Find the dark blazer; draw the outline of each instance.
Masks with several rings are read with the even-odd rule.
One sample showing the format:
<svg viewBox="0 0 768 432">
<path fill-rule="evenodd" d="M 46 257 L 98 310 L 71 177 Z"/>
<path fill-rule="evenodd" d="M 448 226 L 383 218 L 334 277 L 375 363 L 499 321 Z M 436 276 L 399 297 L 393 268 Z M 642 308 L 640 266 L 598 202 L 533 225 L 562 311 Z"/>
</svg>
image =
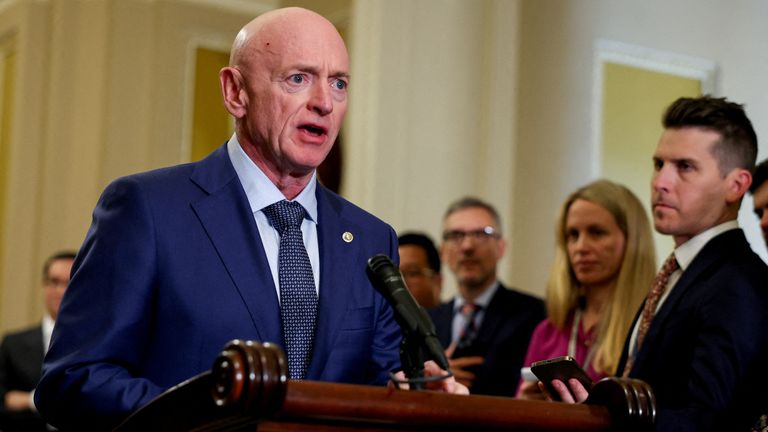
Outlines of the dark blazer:
<svg viewBox="0 0 768 432">
<path fill-rule="evenodd" d="M 768 372 L 768 268 L 752 251 L 741 230 L 730 230 L 710 240 L 685 270 L 654 318 L 629 376 L 648 382 L 655 391 L 658 406 L 657 431 L 729 431 L 748 430 L 764 407 Z M 623 371 L 628 347 L 625 346 L 618 370 Z"/>
<path fill-rule="evenodd" d="M 42 327 L 38 326 L 6 335 L 0 346 L 0 408 L 0 431 L 46 431 L 45 423 L 39 415 L 31 411 L 6 411 L 4 404 L 6 393 L 13 390 L 18 391 L 30 392 L 36 387 L 41 375 L 41 368 L 44 354 L 43 343 Z"/>
<path fill-rule="evenodd" d="M 53 426 L 77 429 L 84 427 L 105 430 L 171 386 L 210 368 L 226 342 L 236 338 L 273 342 L 283 346 L 278 299 L 258 230 L 244 191 L 229 158 L 225 145 L 200 162 L 162 169 L 118 179 L 105 189 L 94 211 L 92 224 L 74 264 L 71 283 L 64 297 L 36 395 L 38 409 Z M 366 275 L 366 259 L 382 252 L 397 259 L 397 238 L 391 227 L 318 184 L 317 190 L 320 279 L 317 330 L 307 379 L 351 383 L 384 384 L 390 371 L 399 367 L 398 348 L 401 336 L 389 305 L 370 283 Z M 350 242 L 343 240 L 345 231 L 355 236 Z"/>
<path fill-rule="evenodd" d="M 485 363 L 476 370 L 476 378 L 470 390 L 472 394 L 514 396 L 520 373 L 533 330 L 546 316 L 544 304 L 540 299 L 507 288 L 501 285 L 490 301 L 475 341 L 471 349 L 473 355 L 485 356 Z M 451 343 L 454 299 L 428 311 L 436 327 L 437 336 L 445 348 Z"/>
</svg>

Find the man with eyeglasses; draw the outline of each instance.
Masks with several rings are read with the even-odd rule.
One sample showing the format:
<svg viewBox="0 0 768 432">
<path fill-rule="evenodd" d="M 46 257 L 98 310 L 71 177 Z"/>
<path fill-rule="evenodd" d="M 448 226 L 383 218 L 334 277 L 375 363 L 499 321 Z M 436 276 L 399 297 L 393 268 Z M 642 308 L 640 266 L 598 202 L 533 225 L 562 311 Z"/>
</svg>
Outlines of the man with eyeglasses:
<svg viewBox="0 0 768 432">
<path fill-rule="evenodd" d="M 53 255 L 46 260 L 43 266 L 42 280 L 45 311 L 41 324 L 33 327 L 6 335 L 0 346 L 0 425 L 1 431 L 47 431 L 45 423 L 36 411 L 32 399 L 32 394 L 40 378 L 43 358 L 49 344 L 52 331 L 62 297 L 67 287 L 75 255 L 74 251 L 62 251 Z"/>
<path fill-rule="evenodd" d="M 500 219 L 497 212 L 490 204 L 473 197 L 466 197 L 450 205 L 443 219 L 443 241 L 441 245 L 441 257 L 454 274 L 458 285 L 458 295 L 453 299 L 429 311 L 436 327 L 438 338 L 446 346 L 452 369 L 457 379 L 468 387 L 473 394 L 512 396 L 519 380 L 520 371 L 532 332 L 537 324 L 545 318 L 544 303 L 539 299 L 505 287 L 497 278 L 497 265 L 506 250 L 506 242 L 502 235 Z"/>
<path fill-rule="evenodd" d="M 400 270 L 409 289 L 419 305 L 425 308 L 436 307 L 440 302 L 440 295 L 442 287 L 442 277 L 440 272 L 441 266 L 439 254 L 432 240 L 426 234 L 410 232 L 398 236 L 398 249 L 400 257 Z"/>
</svg>

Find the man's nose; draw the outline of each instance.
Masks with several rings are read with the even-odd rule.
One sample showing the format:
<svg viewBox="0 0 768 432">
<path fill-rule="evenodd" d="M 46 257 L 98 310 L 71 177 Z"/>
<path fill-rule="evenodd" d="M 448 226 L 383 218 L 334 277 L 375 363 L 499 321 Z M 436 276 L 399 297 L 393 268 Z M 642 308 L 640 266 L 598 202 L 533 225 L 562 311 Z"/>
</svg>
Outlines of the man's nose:
<svg viewBox="0 0 768 432">
<path fill-rule="evenodd" d="M 317 82 L 311 90 L 311 94 L 308 103 L 309 104 L 308 108 L 313 111 L 322 116 L 330 114 L 333 110 L 333 106 L 332 97 L 330 93 L 331 90 L 329 86 L 323 82 Z"/>
<path fill-rule="evenodd" d="M 652 177 L 651 184 L 652 191 L 665 191 L 669 190 L 670 185 L 672 181 L 672 170 L 667 168 L 665 165 L 655 171 Z"/>
</svg>

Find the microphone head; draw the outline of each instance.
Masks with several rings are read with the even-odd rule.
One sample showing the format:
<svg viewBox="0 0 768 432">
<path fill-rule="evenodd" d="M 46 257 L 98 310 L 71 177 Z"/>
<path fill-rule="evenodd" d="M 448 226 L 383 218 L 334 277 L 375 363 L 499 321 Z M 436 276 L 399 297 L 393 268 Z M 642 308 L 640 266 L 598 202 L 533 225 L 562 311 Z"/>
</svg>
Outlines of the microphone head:
<svg viewBox="0 0 768 432">
<path fill-rule="evenodd" d="M 380 274 L 385 271 L 389 270 L 389 267 L 395 268 L 394 262 L 387 255 L 383 254 L 378 254 L 369 258 L 367 262 L 367 269 L 369 273 Z"/>
<path fill-rule="evenodd" d="M 378 254 L 368 259 L 366 271 L 369 278 L 378 291 L 387 298 L 391 298 L 392 294 L 392 287 L 389 287 L 388 284 L 402 278 L 401 273 L 392 260 L 386 254 Z"/>
</svg>

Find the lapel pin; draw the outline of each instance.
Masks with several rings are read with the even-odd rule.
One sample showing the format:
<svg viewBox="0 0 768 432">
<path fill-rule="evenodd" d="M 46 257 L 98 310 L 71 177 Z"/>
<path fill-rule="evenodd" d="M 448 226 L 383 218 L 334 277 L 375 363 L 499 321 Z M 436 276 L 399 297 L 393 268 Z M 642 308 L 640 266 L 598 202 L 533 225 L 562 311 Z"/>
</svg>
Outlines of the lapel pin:
<svg viewBox="0 0 768 432">
<path fill-rule="evenodd" d="M 347 231 L 345 231 L 342 235 L 343 242 L 350 243 L 353 241 L 354 237 L 352 233 Z"/>
</svg>

